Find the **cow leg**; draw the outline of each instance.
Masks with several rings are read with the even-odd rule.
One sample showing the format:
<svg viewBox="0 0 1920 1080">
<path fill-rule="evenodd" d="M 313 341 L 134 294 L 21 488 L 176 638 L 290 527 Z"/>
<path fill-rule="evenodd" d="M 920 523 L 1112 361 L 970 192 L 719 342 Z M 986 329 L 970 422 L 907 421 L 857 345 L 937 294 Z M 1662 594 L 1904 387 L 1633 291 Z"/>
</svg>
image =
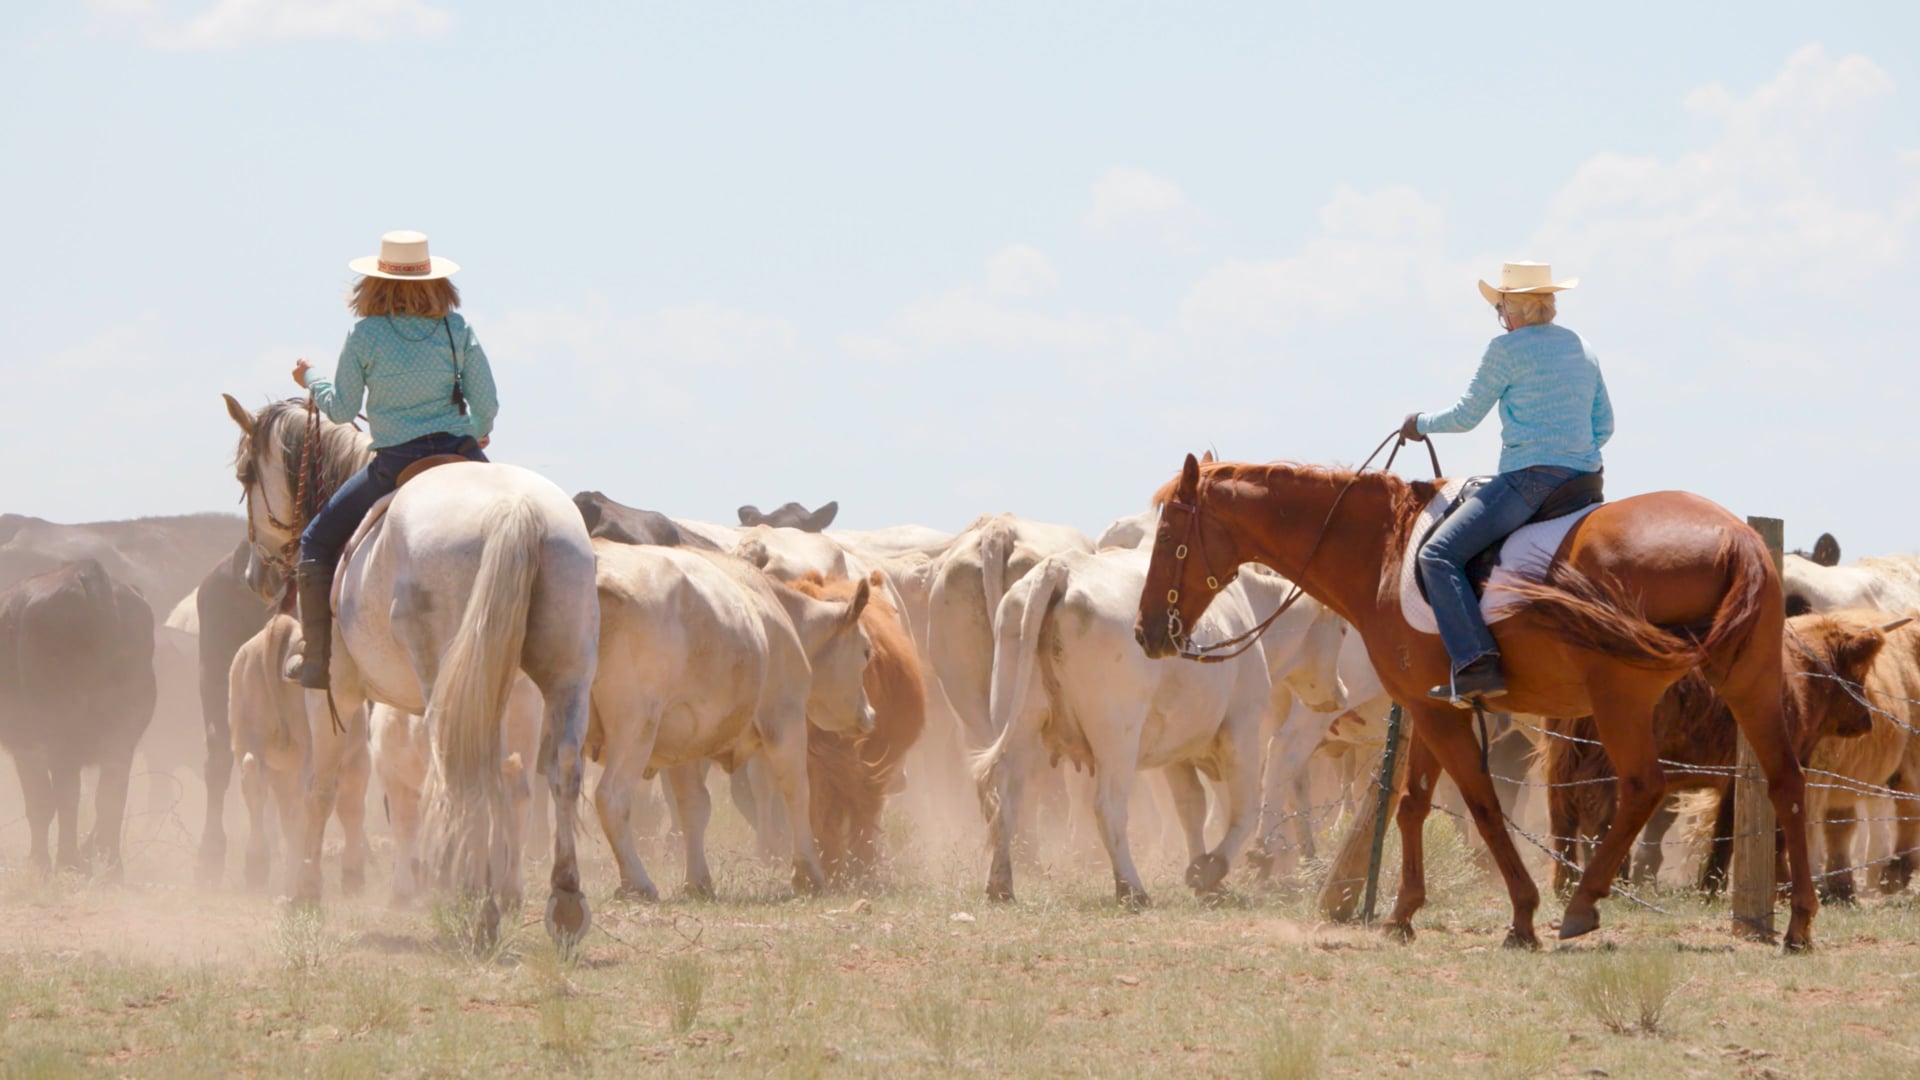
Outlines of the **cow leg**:
<svg viewBox="0 0 1920 1080">
<path fill-rule="evenodd" d="M 55 801 L 52 784 L 50 765 L 45 755 L 22 751 L 14 754 L 14 762 L 22 790 L 31 834 L 30 861 L 42 874 L 51 872 L 52 864 L 49 852 L 48 834 L 55 816 Z"/>
<path fill-rule="evenodd" d="M 690 763 L 671 768 L 665 773 L 670 796 L 679 810 L 686 853 L 686 895 L 702 899 L 711 899 L 715 896 L 710 868 L 705 854 L 705 835 L 711 815 L 711 799 L 704 782 L 703 772 L 696 764 Z"/>
<path fill-rule="evenodd" d="M 1599 926 L 1598 901 L 1611 894 L 1618 870 L 1650 817 L 1665 798 L 1666 782 L 1651 736 L 1652 701 L 1637 700 L 1628 694 L 1594 693 L 1594 721 L 1604 751 L 1616 770 L 1616 795 L 1614 815 L 1596 852 L 1587 864 L 1562 919 L 1559 935 L 1563 941 L 1590 932 Z"/>
<path fill-rule="evenodd" d="M 1546 777 L 1550 786 L 1547 793 L 1550 839 L 1555 855 L 1551 875 L 1552 887 L 1556 895 L 1565 898 L 1570 896 L 1575 885 L 1577 867 L 1582 863 L 1584 854 L 1579 813 L 1579 797 L 1573 787 L 1557 786 L 1570 783 L 1571 770 L 1560 770 L 1553 767 L 1568 756 L 1568 751 L 1560 750 L 1557 755 L 1549 756 Z"/>
<path fill-rule="evenodd" d="M 1295 701 L 1268 747 L 1257 847 L 1263 860 L 1260 877 L 1265 880 L 1278 864 L 1283 848 L 1281 833 L 1285 820 L 1282 792 L 1288 792 L 1296 822 L 1299 857 L 1313 856 L 1313 832 L 1307 788 L 1309 762 L 1326 735 L 1328 724 L 1326 714 L 1316 713 Z"/>
<path fill-rule="evenodd" d="M 640 719 L 638 740 L 608 739 L 602 758 L 603 771 L 593 791 L 594 807 L 619 869 L 620 883 L 615 897 L 655 902 L 658 898 L 658 890 L 648 875 L 638 854 L 629 820 L 633 795 L 638 778 L 651 754 L 658 723 L 657 717 L 645 716 Z"/>
<path fill-rule="evenodd" d="M 1189 763 L 1178 762 L 1162 769 L 1174 810 L 1186 847 L 1190 864 L 1197 863 L 1205 853 L 1204 830 L 1207 807 L 1206 790 L 1198 770 Z"/>
<path fill-rule="evenodd" d="M 321 876 L 326 825 L 331 818 L 340 795 L 341 770 L 347 742 L 352 736 L 338 734 L 333 729 L 332 715 L 325 693 L 309 690 L 303 694 L 309 733 L 304 772 L 305 796 L 302 807 L 302 836 L 300 869 L 291 895 L 297 903 L 318 904 L 323 896 Z M 350 733 L 357 728 L 364 735 L 364 726 L 349 713 L 346 717 Z"/>
<path fill-rule="evenodd" d="M 1826 902 L 1835 902 L 1849 906 L 1857 904 L 1853 872 L 1851 868 L 1852 842 L 1855 830 L 1853 819 L 1861 816 L 1856 805 L 1843 803 L 1836 799 L 1830 802 L 1823 826 L 1826 843 L 1826 872 L 1820 877 L 1820 898 Z"/>
<path fill-rule="evenodd" d="M 1679 817 L 1677 801 L 1671 796 L 1661 802 L 1651 818 L 1637 846 L 1632 869 L 1631 882 L 1636 885 L 1649 886 L 1656 884 L 1664 862 L 1664 843 L 1668 833 Z"/>
<path fill-rule="evenodd" d="M 503 909 L 511 911 L 520 908 L 523 902 L 522 861 L 531 797 L 526 768 L 517 753 L 511 753 L 502 765 L 501 810 L 496 817 L 495 830 L 502 840 L 496 859 L 499 869 L 494 878 L 494 890 Z"/>
<path fill-rule="evenodd" d="M 124 875 L 121 853 L 131 772 L 135 748 L 131 745 L 111 749 L 102 755 L 95 795 L 95 818 L 92 830 L 85 844 L 85 850 L 102 861 L 105 877 L 111 881 L 121 881 Z"/>
<path fill-rule="evenodd" d="M 794 870 L 793 885 L 797 892 L 816 893 L 825 887 L 824 872 L 819 860 L 811 826 L 810 793 L 807 778 L 806 745 L 807 735 L 803 713 L 796 712 L 789 722 L 764 725 L 761 732 L 765 759 L 786 809 L 787 827 L 791 832 Z"/>
<path fill-rule="evenodd" d="M 1396 822 L 1401 838 L 1402 865 L 1400 883 L 1395 905 L 1384 926 L 1387 934 L 1409 942 L 1415 937 L 1410 920 L 1425 903 L 1423 827 L 1432 807 L 1433 792 L 1439 776 L 1439 762 L 1427 748 L 1423 739 L 1415 737 L 1408 740 L 1405 747 L 1408 761 L 1403 793 L 1396 813 Z"/>
<path fill-rule="evenodd" d="M 202 660 L 200 687 L 206 755 L 204 773 L 207 800 L 198 860 L 197 879 L 202 887 L 218 886 L 224 876 L 227 841 L 224 826 L 224 812 L 234 761 L 228 715 L 229 665 Z M 213 648 L 204 634 L 200 646 L 205 651 Z"/>
<path fill-rule="evenodd" d="M 1227 823 L 1220 845 L 1189 867 L 1186 880 L 1189 886 L 1202 893 L 1221 891 L 1232 860 L 1254 827 L 1260 792 L 1258 747 L 1259 717 L 1257 712 L 1244 712 L 1237 717 L 1230 714 L 1218 740 L 1219 757 L 1227 784 Z"/>
<path fill-rule="evenodd" d="M 54 808 L 58 828 L 56 863 L 59 868 L 86 872 L 88 868 L 78 843 L 78 806 L 80 790 L 80 767 L 74 762 L 54 757 L 51 773 Z"/>
<path fill-rule="evenodd" d="M 392 892 L 392 905 L 404 906 L 417 896 L 420 888 L 419 876 L 423 870 L 421 856 L 422 793 L 416 788 L 383 774 L 383 788 L 395 846 Z"/>
<path fill-rule="evenodd" d="M 743 777 L 752 794 L 756 840 L 756 854 L 770 861 L 777 861 L 784 850 L 791 850 L 792 842 L 784 816 L 783 798 L 777 792 L 769 765 L 764 756 L 756 755 L 740 766 L 733 775 L 736 780 Z"/>
<path fill-rule="evenodd" d="M 1150 900 L 1131 857 L 1127 835 L 1129 803 L 1135 771 L 1132 764 L 1138 761 L 1139 725 L 1129 722 L 1110 744 L 1094 748 L 1094 816 L 1112 868 L 1116 897 L 1122 907 L 1135 910 L 1150 906 Z"/>
<path fill-rule="evenodd" d="M 363 705 L 353 723 L 341 756 L 338 795 L 335 812 L 344 835 L 341 876 L 343 895 L 356 896 L 364 891 L 369 847 L 365 826 L 367 789 L 371 768 L 365 730 L 367 707 Z"/>
<path fill-rule="evenodd" d="M 248 817 L 248 833 L 244 858 L 244 883 L 249 890 L 262 891 L 268 886 L 269 849 L 267 816 L 271 794 L 264 764 L 254 752 L 247 752 L 240 761 L 240 787 L 243 801 Z"/>
<path fill-rule="evenodd" d="M 1892 822 L 1894 839 L 1892 856 L 1882 869 L 1879 885 L 1882 892 L 1892 894 L 1903 892 L 1911 882 L 1916 861 L 1916 849 L 1920 849 L 1920 821 L 1908 810 L 1912 805 L 1911 798 L 1920 795 L 1920 785 L 1910 778 L 1913 768 L 1904 769 L 1887 783 L 1891 789 L 1908 796 L 1907 800 L 1890 801 L 1891 811 L 1885 815 L 1897 819 Z"/>
</svg>

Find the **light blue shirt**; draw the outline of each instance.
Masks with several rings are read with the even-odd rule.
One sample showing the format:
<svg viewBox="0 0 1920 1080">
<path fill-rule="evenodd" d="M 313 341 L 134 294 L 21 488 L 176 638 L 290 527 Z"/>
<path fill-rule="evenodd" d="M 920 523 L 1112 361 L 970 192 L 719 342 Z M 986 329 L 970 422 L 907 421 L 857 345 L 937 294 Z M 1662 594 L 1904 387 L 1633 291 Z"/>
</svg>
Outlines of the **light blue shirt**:
<svg viewBox="0 0 1920 1080">
<path fill-rule="evenodd" d="M 1424 434 L 1461 433 L 1474 429 L 1497 402 L 1502 423 L 1502 450 L 1498 470 L 1503 473 L 1535 466 L 1559 466 L 1590 473 L 1602 468 L 1601 450 L 1615 429 L 1612 408 L 1596 356 L 1576 333 L 1551 323 L 1519 328 L 1492 340 L 1465 395 L 1448 411 L 1419 415 L 1416 428 Z"/>
<path fill-rule="evenodd" d="M 444 321 L 408 315 L 376 316 L 360 319 L 347 337 L 333 380 L 309 373 L 308 386 L 321 410 L 336 423 L 350 422 L 360 412 L 363 396 L 374 450 L 395 446 L 435 432 L 480 438 L 490 435 L 498 409 L 497 392 L 486 355 L 462 316 L 450 313 Z M 469 415 L 461 415 L 451 400 L 456 370 L 456 344 L 461 389 L 469 407 Z"/>
</svg>

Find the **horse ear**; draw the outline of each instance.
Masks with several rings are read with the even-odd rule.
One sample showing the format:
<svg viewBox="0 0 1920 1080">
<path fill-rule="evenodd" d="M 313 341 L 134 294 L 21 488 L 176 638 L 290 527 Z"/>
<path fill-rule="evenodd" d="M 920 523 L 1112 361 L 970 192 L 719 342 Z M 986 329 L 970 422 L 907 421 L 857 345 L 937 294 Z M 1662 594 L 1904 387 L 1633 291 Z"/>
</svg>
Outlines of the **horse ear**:
<svg viewBox="0 0 1920 1080">
<path fill-rule="evenodd" d="M 1833 567 L 1838 565 L 1841 554 L 1840 547 L 1836 539 L 1829 533 L 1823 533 L 1816 541 L 1811 556 L 1812 561 L 1819 565 L 1827 567 Z"/>
<path fill-rule="evenodd" d="M 1200 474 L 1200 462 L 1190 453 L 1185 457 L 1180 483 L 1178 489 L 1185 501 L 1191 502 L 1198 489 Z"/>
<path fill-rule="evenodd" d="M 222 394 L 229 415 L 245 434 L 250 436 L 254 433 L 255 422 L 253 417 L 231 394 Z"/>
</svg>

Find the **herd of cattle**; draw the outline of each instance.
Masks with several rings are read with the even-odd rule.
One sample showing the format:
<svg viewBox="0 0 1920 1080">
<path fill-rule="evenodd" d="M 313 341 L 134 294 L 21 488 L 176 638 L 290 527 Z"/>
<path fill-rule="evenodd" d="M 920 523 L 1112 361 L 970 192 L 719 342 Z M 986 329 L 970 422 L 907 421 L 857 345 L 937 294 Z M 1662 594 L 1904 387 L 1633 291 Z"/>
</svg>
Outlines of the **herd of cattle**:
<svg viewBox="0 0 1920 1080">
<path fill-rule="evenodd" d="M 657 897 L 633 839 L 651 779 L 661 775 L 673 828 L 685 841 L 687 891 L 712 893 L 704 846 L 710 764 L 723 767 L 764 851 L 790 837 L 799 888 L 864 879 L 883 863 L 882 807 L 905 793 L 935 794 L 923 806 L 977 802 L 991 844 L 988 895 L 1011 898 L 1016 837 L 1031 825 L 1037 793 L 1091 816 L 1124 904 L 1148 899 L 1127 842 L 1136 773 L 1161 770 L 1160 798 L 1188 851 L 1187 885 L 1216 891 L 1243 850 L 1262 875 L 1313 850 L 1312 781 L 1362 784 L 1389 705 L 1356 633 L 1311 600 L 1293 605 L 1244 655 L 1217 665 L 1145 658 L 1132 634 L 1155 524 L 1152 512 L 1120 520 L 1099 537 L 1003 514 L 979 518 L 955 535 L 913 525 L 863 532 L 830 530 L 835 507 L 742 510 L 740 527 L 671 518 L 586 492 L 575 497 L 599 559 L 603 638 L 586 751 L 600 770 L 591 798 L 618 865 L 622 895 Z M 250 552 L 239 519 L 215 514 L 74 526 L 0 515 L 0 740 L 18 769 L 35 865 L 119 870 L 121 834 L 136 746 L 163 772 L 180 726 L 175 719 L 197 694 L 207 796 L 199 875 L 216 884 L 228 873 L 224 810 L 235 764 L 250 823 L 243 880 L 259 889 L 269 882 L 269 821 L 278 817 L 290 891 L 319 895 L 318 839 L 333 818 L 343 831 L 342 887 L 365 883 L 368 779 L 378 773 L 394 835 L 394 892 L 403 899 L 422 887 L 436 826 L 426 811 L 431 737 L 421 719 L 380 706 L 342 717 L 282 675 L 300 626 L 261 598 L 282 592 Z M 1905 888 L 1920 844 L 1920 809 L 1898 802 L 1920 796 L 1920 631 L 1899 618 L 1920 608 L 1920 556 L 1869 557 L 1844 568 L 1825 537 L 1813 554 L 1786 556 L 1788 710 L 1829 864 L 1828 895 L 1852 896 L 1858 821 L 1888 821 L 1867 855 L 1886 888 Z M 1713 888 L 1726 872 L 1736 728 L 1703 679 L 1676 685 L 1655 719 L 1672 790 L 1721 796 L 1701 884 Z M 1613 788 L 1589 720 L 1522 722 L 1561 854 L 1557 881 L 1610 819 Z M 514 802 L 508 894 L 517 896 L 521 847 L 545 828 L 534 782 L 543 724 L 539 691 L 520 676 L 503 719 L 500 770 Z M 1284 602 L 1289 583 L 1250 566 L 1225 589 L 1195 636 L 1222 639 L 1252 628 Z M 98 767 L 94 836 L 78 841 L 79 772 Z M 1651 824 L 1634 876 L 1657 875 L 1671 808 Z M 743 723 L 771 714 L 806 716 L 805 730 L 742 736 Z M 809 829 L 792 830 L 780 810 L 793 784 L 809 790 Z M 819 862 L 797 844 L 808 831 L 818 840 Z M 646 710 L 607 707 L 637 698 L 648 687 Z"/>
</svg>

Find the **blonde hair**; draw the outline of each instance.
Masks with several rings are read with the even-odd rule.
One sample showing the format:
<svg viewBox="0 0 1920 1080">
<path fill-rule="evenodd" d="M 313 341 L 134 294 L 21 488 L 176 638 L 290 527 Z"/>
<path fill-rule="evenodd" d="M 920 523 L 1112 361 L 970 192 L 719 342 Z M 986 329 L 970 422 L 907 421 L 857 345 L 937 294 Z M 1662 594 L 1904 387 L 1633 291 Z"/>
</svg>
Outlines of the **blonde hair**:
<svg viewBox="0 0 1920 1080">
<path fill-rule="evenodd" d="M 1555 295 L 1550 293 L 1504 293 L 1496 308 L 1506 316 L 1507 323 L 1514 328 L 1554 322 L 1557 313 Z"/>
<path fill-rule="evenodd" d="M 461 303 L 457 288 L 449 279 L 407 280 L 365 276 L 355 283 L 348 298 L 348 305 L 358 317 L 404 314 L 436 319 L 443 318 Z"/>
</svg>

